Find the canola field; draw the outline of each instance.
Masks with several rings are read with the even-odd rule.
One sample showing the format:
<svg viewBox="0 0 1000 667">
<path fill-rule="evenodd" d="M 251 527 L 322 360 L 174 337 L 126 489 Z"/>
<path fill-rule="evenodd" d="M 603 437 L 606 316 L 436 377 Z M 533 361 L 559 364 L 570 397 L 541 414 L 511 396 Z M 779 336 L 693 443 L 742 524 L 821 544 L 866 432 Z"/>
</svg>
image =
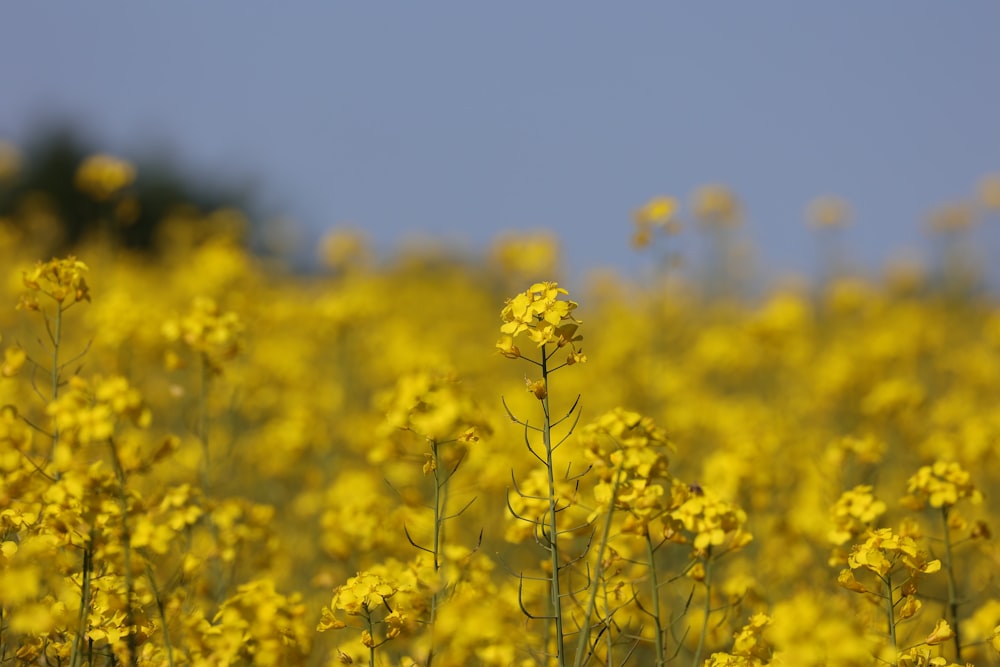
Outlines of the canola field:
<svg viewBox="0 0 1000 667">
<path fill-rule="evenodd" d="M 824 666 L 1000 664 L 1000 548 L 994 535 L 1000 510 L 1000 308 L 991 293 L 950 287 L 916 274 L 873 280 L 844 276 L 749 298 L 714 296 L 664 273 L 643 282 L 604 275 L 570 294 L 558 282 L 551 239 L 506 239 L 482 262 L 424 250 L 380 262 L 367 258 L 362 240 L 347 233 L 327 239 L 325 272 L 302 276 L 246 251 L 234 213 L 167 220 L 159 258 L 137 257 L 97 237 L 67 256 L 50 258 L 10 220 L 0 222 L 0 665 L 559 665 Z M 655 200 L 636 214 L 636 246 L 669 229 L 670 202 Z M 704 219 L 723 223 L 725 208 L 708 208 Z M 113 181 L 95 195 L 108 199 L 116 189 Z"/>
</svg>

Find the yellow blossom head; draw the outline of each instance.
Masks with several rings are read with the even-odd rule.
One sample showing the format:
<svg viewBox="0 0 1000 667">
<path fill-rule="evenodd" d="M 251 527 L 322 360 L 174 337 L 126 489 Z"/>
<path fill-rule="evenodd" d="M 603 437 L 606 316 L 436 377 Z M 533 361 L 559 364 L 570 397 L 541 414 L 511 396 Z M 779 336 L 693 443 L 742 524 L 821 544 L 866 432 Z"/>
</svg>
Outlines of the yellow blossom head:
<svg viewBox="0 0 1000 667">
<path fill-rule="evenodd" d="M 956 462 L 948 462 L 940 460 L 931 465 L 922 467 L 907 482 L 908 496 L 904 499 L 906 503 L 916 508 L 921 508 L 927 505 L 934 508 L 945 508 L 953 506 L 961 499 L 968 499 L 974 503 L 982 502 L 982 493 L 976 488 L 971 479 L 971 474 Z"/>
<path fill-rule="evenodd" d="M 523 334 L 539 347 L 554 344 L 559 347 L 570 346 L 571 354 L 577 351 L 575 343 L 583 339 L 577 332 L 580 322 L 571 315 L 578 303 L 561 297 L 569 293 L 554 282 L 535 283 L 527 290 L 508 300 L 501 312 L 501 338 L 496 347 L 505 357 L 516 358 L 522 355 L 513 341 Z M 574 358 L 575 364 L 586 359 L 578 353 Z"/>
<path fill-rule="evenodd" d="M 807 206 L 806 217 L 810 226 L 817 229 L 824 229 L 842 227 L 850 223 L 851 219 L 851 211 L 848 202 L 838 197 L 826 195 L 816 198 Z"/>
<path fill-rule="evenodd" d="M 53 259 L 48 262 L 38 262 L 33 270 L 23 272 L 23 283 L 31 292 L 22 298 L 20 308 L 37 310 L 39 306 L 35 294 L 43 294 L 60 304 L 64 304 L 68 301 L 70 305 L 83 300 L 90 301 L 90 294 L 85 275 L 89 270 L 87 265 L 72 255 L 62 259 Z"/>
<path fill-rule="evenodd" d="M 191 310 L 181 318 L 167 321 L 163 326 L 164 336 L 172 342 L 180 340 L 192 349 L 202 354 L 203 358 L 214 372 L 220 372 L 222 362 L 233 358 L 240 352 L 244 327 L 238 315 L 233 312 L 223 312 L 212 298 L 198 297 L 193 301 Z"/>
<path fill-rule="evenodd" d="M 740 204 L 734 193 L 725 186 L 717 184 L 711 184 L 700 187 L 694 194 L 693 209 L 695 216 L 705 225 L 711 227 L 729 227 L 739 224 L 741 216 L 741 209 Z"/>
<path fill-rule="evenodd" d="M 636 248 L 643 248 L 650 244 L 657 229 L 668 235 L 677 235 L 682 228 L 676 217 L 676 212 L 679 206 L 675 198 L 667 196 L 658 196 L 651 199 L 643 206 L 633 212 L 632 216 L 635 228 L 632 238 L 632 245 Z"/>
<path fill-rule="evenodd" d="M 76 173 L 75 182 L 77 188 L 97 201 L 102 202 L 110 200 L 114 195 L 132 183 L 135 178 L 135 169 L 131 164 L 118 158 L 103 154 L 89 157 L 81 164 Z"/>
<path fill-rule="evenodd" d="M 546 232 L 539 233 L 501 236 L 494 241 L 491 251 L 492 257 L 505 273 L 526 277 L 541 275 L 555 270 L 559 262 L 559 243 L 555 236 Z"/>
</svg>

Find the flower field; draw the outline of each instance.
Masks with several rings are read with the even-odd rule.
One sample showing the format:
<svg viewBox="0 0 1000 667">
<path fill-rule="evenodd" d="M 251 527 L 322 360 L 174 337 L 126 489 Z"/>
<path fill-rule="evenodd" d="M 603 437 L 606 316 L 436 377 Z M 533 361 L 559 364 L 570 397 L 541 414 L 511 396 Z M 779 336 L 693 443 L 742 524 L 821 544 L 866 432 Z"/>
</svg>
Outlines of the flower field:
<svg viewBox="0 0 1000 667">
<path fill-rule="evenodd" d="M 993 534 L 1000 508 L 1000 308 L 990 294 L 948 289 L 913 274 L 872 281 L 840 276 L 818 287 L 777 289 L 756 298 L 707 297 L 694 285 L 658 277 L 642 283 L 604 276 L 569 294 L 558 282 L 549 240 L 504 240 L 484 262 L 427 251 L 402 254 L 382 263 L 366 260 L 362 240 L 345 234 L 327 239 L 328 271 L 299 275 L 246 251 L 231 213 L 171 220 L 155 261 L 93 239 L 67 257 L 48 258 L 8 221 L 0 221 L 0 351 L 0 665 L 609 665 L 808 666 L 1000 664 L 1000 548 Z M 640 246 L 668 213 L 662 201 L 636 217 Z M 724 220 L 727 209 L 709 198 L 703 218 Z"/>
</svg>

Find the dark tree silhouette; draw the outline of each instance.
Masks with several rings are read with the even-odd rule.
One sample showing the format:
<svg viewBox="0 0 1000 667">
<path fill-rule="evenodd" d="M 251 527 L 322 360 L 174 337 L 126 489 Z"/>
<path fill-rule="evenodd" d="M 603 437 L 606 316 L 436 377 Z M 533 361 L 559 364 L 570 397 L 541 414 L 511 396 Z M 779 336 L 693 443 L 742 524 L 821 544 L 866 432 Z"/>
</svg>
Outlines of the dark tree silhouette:
<svg viewBox="0 0 1000 667">
<path fill-rule="evenodd" d="M 81 131 L 65 125 L 47 127 L 35 133 L 22 148 L 22 168 L 12 182 L 0 186 L 0 217 L 8 217 L 17 224 L 20 219 L 17 212 L 28 198 L 41 194 L 56 215 L 62 231 L 47 251 L 53 255 L 69 253 L 100 226 L 112 234 L 112 242 L 121 247 L 156 254 L 157 229 L 167 215 L 183 204 L 204 213 L 225 206 L 249 212 L 249 195 L 213 182 L 205 183 L 186 175 L 161 155 L 136 163 L 137 178 L 121 195 L 132 200 L 136 214 L 127 224 L 115 223 L 112 208 L 117 202 L 99 202 L 77 188 L 75 180 L 78 167 L 88 157 L 102 151 L 85 139 Z"/>
</svg>

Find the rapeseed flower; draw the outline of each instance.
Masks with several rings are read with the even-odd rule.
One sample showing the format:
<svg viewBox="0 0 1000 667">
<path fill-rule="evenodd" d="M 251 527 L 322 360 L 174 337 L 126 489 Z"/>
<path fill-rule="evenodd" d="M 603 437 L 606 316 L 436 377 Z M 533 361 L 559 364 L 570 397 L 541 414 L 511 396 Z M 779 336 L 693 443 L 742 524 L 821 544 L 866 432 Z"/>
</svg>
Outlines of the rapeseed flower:
<svg viewBox="0 0 1000 667">
<path fill-rule="evenodd" d="M 97 201 L 103 202 L 110 200 L 113 196 L 133 182 L 135 178 L 135 168 L 128 162 L 112 156 L 100 154 L 89 157 L 78 168 L 75 177 L 75 185 L 81 191 L 87 194 Z"/>
<path fill-rule="evenodd" d="M 908 495 L 904 500 L 910 505 L 918 509 L 928 505 L 934 508 L 951 507 L 960 500 L 967 499 L 976 504 L 981 503 L 983 498 L 982 493 L 976 488 L 971 479 L 971 474 L 955 461 L 936 461 L 933 465 L 923 466 L 907 482 Z"/>
<path fill-rule="evenodd" d="M 495 347 L 505 356 L 516 358 L 522 355 L 514 343 L 516 338 L 524 333 L 538 348 L 555 343 L 558 347 L 570 346 L 572 352 L 577 352 L 575 344 L 583 338 L 577 332 L 580 322 L 573 317 L 572 312 L 579 306 L 576 302 L 561 298 L 567 291 L 554 282 L 534 283 L 528 290 L 508 300 L 501 312 L 502 325 L 501 330 L 502 337 Z"/>
</svg>

